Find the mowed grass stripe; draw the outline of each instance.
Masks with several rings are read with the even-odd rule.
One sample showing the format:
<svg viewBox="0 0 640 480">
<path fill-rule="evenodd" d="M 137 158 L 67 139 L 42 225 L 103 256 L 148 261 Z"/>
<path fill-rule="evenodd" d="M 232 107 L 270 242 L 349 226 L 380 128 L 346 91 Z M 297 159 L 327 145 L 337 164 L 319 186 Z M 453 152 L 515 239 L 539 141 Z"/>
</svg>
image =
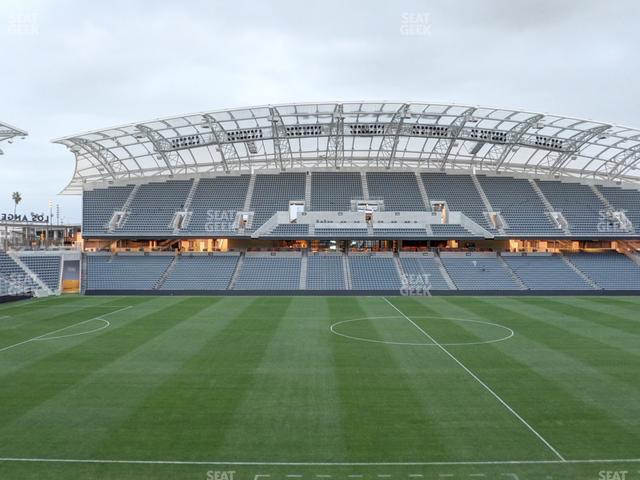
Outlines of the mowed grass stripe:
<svg viewBox="0 0 640 480">
<path fill-rule="evenodd" d="M 601 335 L 597 336 L 592 334 L 586 324 L 582 331 L 567 328 L 562 320 L 551 320 L 548 311 L 578 319 L 583 315 L 588 319 L 598 315 L 598 312 L 578 312 L 570 305 L 563 305 L 555 301 L 540 303 L 532 303 L 523 298 L 516 301 L 519 305 L 527 305 L 531 314 L 540 322 L 544 323 L 544 342 L 550 349 L 562 352 L 584 363 L 600 370 L 622 382 L 626 383 L 635 388 L 638 384 L 637 373 L 640 369 L 640 351 L 631 353 L 621 348 L 610 345 L 602 340 Z M 519 306 L 514 309 L 523 309 Z M 503 304 L 498 308 L 504 308 Z"/>
<path fill-rule="evenodd" d="M 329 324 L 325 324 L 331 339 L 339 393 L 345 448 L 341 461 L 377 461 L 386 460 L 405 461 L 428 458 L 451 458 L 456 452 L 450 451 L 438 433 L 433 415 L 418 396 L 409 373 L 404 371 L 393 356 L 388 345 L 355 341 L 329 333 Z M 376 308 L 372 316 L 368 310 L 369 302 L 380 300 L 364 298 L 359 300 L 352 297 L 329 297 L 328 301 L 331 322 L 353 318 L 387 315 Z M 320 450 L 315 457 L 322 458 Z"/>
<path fill-rule="evenodd" d="M 440 357 L 443 366 L 443 375 L 437 387 L 446 394 L 439 409 L 440 417 L 451 410 L 458 417 L 452 422 L 462 426 L 455 436 L 465 440 L 467 455 L 464 460 L 477 460 L 481 458 L 558 459 L 559 455 L 555 451 L 556 446 L 525 416 L 501 394 L 499 389 L 481 375 L 457 353 L 461 351 L 472 352 L 480 357 L 487 349 L 492 349 L 493 344 L 474 345 L 448 346 L 444 348 L 476 376 L 475 378 L 459 364 L 439 347 L 427 347 Z M 469 330 L 463 322 L 448 321 L 419 318 L 426 315 L 436 317 L 448 317 L 453 316 L 446 310 L 430 308 L 428 299 L 423 301 L 415 297 L 396 297 L 389 301 L 416 324 L 416 330 L 422 329 L 431 336 L 431 328 L 438 324 L 437 332 L 440 338 L 436 336 L 431 337 L 439 343 L 449 338 L 476 343 L 481 342 L 484 338 Z M 433 363 L 425 359 L 425 366 L 430 370 L 434 368 Z M 433 378 L 427 385 L 434 385 Z M 456 443 L 455 438 L 448 443 Z M 500 400 L 504 401 L 507 405 L 503 405 Z"/>
<path fill-rule="evenodd" d="M 568 458 L 611 458 L 636 454 L 637 432 L 626 429 L 611 415 L 607 406 L 584 398 L 583 390 L 566 381 L 567 375 L 585 375 L 585 369 L 573 370 L 570 365 L 560 361 L 553 370 L 541 365 L 541 358 L 560 354 L 574 347 L 567 347 L 581 341 L 565 332 L 563 341 L 559 343 L 553 328 L 546 325 L 520 305 L 511 309 L 504 307 L 512 302 L 518 303 L 521 298 L 466 298 L 461 304 L 476 314 L 482 313 L 505 322 L 515 330 L 516 334 L 510 341 L 484 346 L 481 355 L 467 350 L 463 347 L 455 347 L 456 353 L 492 384 L 510 404 L 524 416 Z M 597 383 L 598 379 L 592 377 L 584 381 Z M 519 320 L 509 320 L 516 314 Z"/>
<path fill-rule="evenodd" d="M 88 458 L 100 453 L 96 447 L 103 438 L 109 435 L 111 430 L 126 421 L 131 411 L 153 392 L 155 386 L 180 365 L 186 353 L 175 348 L 175 338 L 180 335 L 190 334 L 193 327 L 185 324 L 200 312 L 214 307 L 217 300 L 204 299 L 194 301 L 180 308 L 184 319 L 158 336 L 147 335 L 140 342 L 137 348 L 95 371 L 90 375 L 29 411 L 12 424 L 12 442 L 18 451 L 27 451 L 49 457 L 61 456 L 66 457 L 73 455 Z M 193 334 L 195 343 L 201 337 Z M 39 432 L 34 442 L 34 431 Z M 126 326 L 120 332 L 126 335 Z M 197 333 L 206 333 L 202 327 Z"/>
<path fill-rule="evenodd" d="M 147 300 L 146 306 L 128 310 L 126 317 L 112 323 L 112 327 L 97 333 L 90 340 L 88 335 L 48 342 L 39 342 L 29 347 L 37 349 L 48 349 L 49 354 L 10 373 L 2 376 L 2 382 L 7 387 L 0 390 L 0 403 L 3 407 L 0 411 L 0 453 L 5 448 L 14 448 L 15 444 L 11 442 L 11 436 L 4 435 L 5 429 L 27 412 L 64 391 L 75 386 L 79 382 L 91 375 L 97 370 L 139 347 L 141 341 L 148 341 L 174 325 L 173 313 L 177 314 L 190 303 L 190 299 L 178 299 L 160 298 Z M 126 326 L 127 334 L 118 334 Z"/>
<path fill-rule="evenodd" d="M 49 317 L 32 322 L 25 326 L 16 326 L 13 336 L 14 342 L 6 345 L 7 339 L 0 351 L 0 379 L 9 375 L 23 370 L 55 354 L 72 348 L 77 345 L 92 340 L 106 328 L 106 323 L 97 318 L 107 318 L 109 323 L 127 317 L 126 311 L 129 308 L 117 307 L 95 308 L 88 306 L 78 310 L 70 308 L 63 311 L 56 309 L 58 315 Z M 82 332 L 98 329 L 102 330 L 83 336 Z M 74 337 L 61 338 L 50 338 L 74 334 Z M 0 333 L 0 338 L 6 338 L 6 334 Z"/>
<path fill-rule="evenodd" d="M 568 299 L 577 298 L 598 305 L 610 305 L 618 308 L 622 308 L 636 312 L 640 306 L 640 298 L 636 295 L 634 296 L 596 296 L 574 297 L 567 297 Z M 640 317 L 635 320 L 640 322 Z"/>
<path fill-rule="evenodd" d="M 520 301 L 524 303 L 537 306 L 560 314 L 569 316 L 593 324 L 609 328 L 613 328 L 630 335 L 640 336 L 640 322 L 635 318 L 630 318 L 629 312 L 622 312 L 614 307 L 610 306 L 604 310 L 592 305 L 581 305 L 574 299 L 560 299 L 544 298 L 546 299 L 527 298 Z"/>
<path fill-rule="evenodd" d="M 530 368 L 555 379 L 557 383 L 564 386 L 568 390 L 580 393 L 580 397 L 586 404 L 599 409 L 607 415 L 612 421 L 612 428 L 630 431 L 635 435 L 640 427 L 640 403 L 628 400 L 640 397 L 640 385 L 633 385 L 622 382 L 596 367 L 584 363 L 572 356 L 568 355 L 561 351 L 547 348 L 544 344 L 534 340 L 534 336 L 527 336 L 532 343 L 521 352 L 520 359 L 530 357 L 527 362 Z M 516 299 L 506 299 L 502 304 L 507 309 L 511 303 L 517 303 Z M 530 327 L 526 325 L 521 328 L 523 332 Z"/>
<path fill-rule="evenodd" d="M 220 454 L 221 458 L 235 458 L 239 451 L 252 451 L 254 458 L 269 458 L 275 461 L 304 461 L 309 458 L 338 459 L 343 458 L 345 448 L 339 397 L 330 335 L 326 324 L 329 317 L 327 299 L 323 297 L 293 298 L 290 302 L 268 343 L 260 364 L 256 367 L 251 384 L 243 398 L 238 399 L 239 404 L 230 426 L 226 431 Z"/>
<path fill-rule="evenodd" d="M 13 345 L 33 338 L 74 324 L 80 321 L 94 318 L 120 309 L 123 305 L 111 306 L 109 302 L 103 302 L 93 305 L 77 306 L 74 302 L 54 307 L 40 308 L 33 310 L 23 310 L 15 311 L 7 318 L 0 318 L 0 351 L 8 351 Z"/>
<path fill-rule="evenodd" d="M 378 297 L 211 298 L 207 297 L 68 297 L 51 311 L 66 310 L 63 302 L 81 309 L 101 303 L 117 305 L 141 303 L 124 315 L 116 315 L 111 328 L 94 334 L 38 343 L 11 355 L 15 371 L 4 371 L 0 354 L 0 456 L 213 461 L 217 460 L 282 461 L 475 461 L 543 460 L 546 452 L 520 425 L 512 431 L 498 403 L 474 391 L 473 379 L 460 380 L 463 371 L 434 347 L 369 344 L 336 336 L 328 330 L 332 323 L 349 318 L 398 315 Z M 565 455 L 572 459 L 638 458 L 640 393 L 637 385 L 610 374 L 609 368 L 629 369 L 627 359 L 634 356 L 632 334 L 626 331 L 637 318 L 632 301 L 606 298 L 590 299 L 553 297 L 562 307 L 544 308 L 545 302 L 527 305 L 522 297 L 391 298 L 405 313 L 485 320 L 515 329 L 515 337 L 492 345 L 447 347 Z M 70 465 L 19 465 L 0 462 L 2 478 L 204 478 L 209 467 Z M 425 329 L 436 328 L 441 339 L 481 340 L 486 335 L 468 324 L 415 318 Z M 571 470 L 519 465 L 520 477 L 589 478 L 604 467 L 597 465 Z M 413 338 L 403 324 L 371 321 L 362 323 L 372 336 L 393 340 L 397 333 Z M 359 474 L 403 476 L 414 472 L 436 477 L 443 470 L 396 467 L 369 469 L 359 467 Z M 292 471 L 290 467 L 273 467 L 271 480 L 294 473 L 312 477 L 319 473 L 338 476 L 354 473 L 353 468 Z M 46 310 L 33 303 L 20 314 L 24 319 L 46 318 Z M 591 313 L 564 314 L 573 307 L 610 315 L 604 322 L 591 322 Z M 475 467 L 451 466 L 445 470 L 457 477 L 479 472 Z M 583 361 L 595 344 L 595 359 Z M 615 346 L 616 339 L 629 338 L 620 349 Z M 600 350 L 593 340 L 602 342 L 608 349 Z M 253 470 L 243 472 L 250 478 L 260 472 Z M 495 479 L 508 470 L 493 470 Z"/>
<path fill-rule="evenodd" d="M 101 457 L 128 458 L 133 450 L 141 458 L 162 458 L 185 459 L 220 458 L 222 450 L 229 447 L 226 443 L 226 430 L 233 428 L 234 414 L 251 387 L 256 368 L 260 365 L 269 341 L 286 311 L 290 299 L 279 297 L 254 298 L 244 297 L 226 299 L 219 303 L 213 321 L 221 323 L 221 327 L 197 346 L 179 368 L 166 378 L 145 401 L 132 410 L 127 421 L 114 430 L 102 444 L 98 453 Z M 242 444 L 235 444 L 232 451 L 236 456 L 250 458 L 252 451 Z M 191 342 L 190 338 L 175 338 L 175 342 Z"/>
<path fill-rule="evenodd" d="M 626 328 L 618 328 L 615 319 L 611 318 L 604 320 L 597 319 L 601 313 L 606 316 L 613 315 L 631 321 L 635 321 L 640 309 L 640 304 L 635 311 L 618 306 L 582 301 L 577 298 L 562 299 L 569 306 L 576 305 L 580 308 L 591 310 L 593 316 L 582 318 L 579 314 L 569 315 L 559 313 L 555 316 L 545 315 L 545 318 L 553 318 L 566 329 L 580 333 L 588 332 L 589 336 L 596 338 L 614 348 L 623 350 L 632 354 L 640 354 L 640 334 L 629 333 Z M 594 316 L 597 320 L 593 321 Z"/>
</svg>

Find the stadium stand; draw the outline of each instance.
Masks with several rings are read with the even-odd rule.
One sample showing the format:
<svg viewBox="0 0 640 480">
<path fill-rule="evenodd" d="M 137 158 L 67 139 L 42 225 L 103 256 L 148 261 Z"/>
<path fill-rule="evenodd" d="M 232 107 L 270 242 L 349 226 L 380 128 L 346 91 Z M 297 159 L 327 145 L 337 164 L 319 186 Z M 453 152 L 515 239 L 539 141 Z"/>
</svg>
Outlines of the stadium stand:
<svg viewBox="0 0 640 480">
<path fill-rule="evenodd" d="M 566 255 L 570 262 L 597 284 L 601 288 L 605 290 L 640 290 L 640 268 L 630 259 L 622 254 L 613 252 L 611 253 L 574 253 Z"/>
<path fill-rule="evenodd" d="M 355 290 L 398 290 L 402 288 L 402 283 L 393 258 L 373 255 L 352 254 L 348 256 L 349 265 L 351 270 L 352 288 Z"/>
<path fill-rule="evenodd" d="M 636 231 L 640 231 L 640 190 L 624 189 L 617 187 L 607 187 L 599 185 L 597 187 L 611 205 L 617 209 L 624 211 L 626 216 L 633 224 Z"/>
<path fill-rule="evenodd" d="M 134 197 L 129 209 L 129 213 L 120 231 L 124 233 L 159 234 L 171 234 L 173 230 L 170 225 L 175 213 L 183 208 L 193 180 L 175 180 L 177 181 L 155 182 L 141 185 Z"/>
<path fill-rule="evenodd" d="M 400 261 L 406 277 L 405 281 L 411 286 L 419 288 L 426 284 L 433 290 L 449 290 L 450 288 L 443 276 L 435 259 L 431 256 L 404 256 L 400 255 Z"/>
<path fill-rule="evenodd" d="M 399 291 L 412 278 L 428 278 L 433 289 L 443 295 L 464 292 L 587 292 L 591 294 L 638 289 L 637 277 L 640 265 L 631 255 L 640 251 L 640 164 L 632 162 L 640 147 L 640 130 L 606 123 L 527 111 L 448 104 L 370 102 L 326 102 L 238 108 L 136 123 L 56 139 L 74 154 L 76 168 L 65 193 L 83 193 L 83 248 L 90 253 L 83 258 L 82 291 L 150 289 L 167 293 L 193 290 L 282 291 Z M 4 270 L 25 272 L 42 294 L 55 285 L 56 267 L 30 258 L 28 265 L 12 254 Z M 610 251 L 602 255 L 575 252 Z"/>
<path fill-rule="evenodd" d="M 304 237 L 308 236 L 309 232 L 309 226 L 306 224 L 279 224 L 270 232 L 269 236 L 281 237 L 285 237 L 289 238 L 294 237 Z"/>
<path fill-rule="evenodd" d="M 417 181 L 416 175 L 411 172 L 367 172 L 366 176 L 368 185 L 369 197 L 373 199 L 383 199 L 385 210 L 390 211 L 418 211 L 431 210 L 430 206 L 425 206 L 421 196 Z"/>
<path fill-rule="evenodd" d="M 483 189 L 493 208 L 499 212 L 507 224 L 506 232 L 510 235 L 526 236 L 557 235 L 558 231 L 550 219 L 545 207 L 528 180 L 508 177 L 491 177 L 479 174 L 477 177 Z"/>
<path fill-rule="evenodd" d="M 21 255 L 19 259 L 53 291 L 58 291 L 60 288 L 60 278 L 61 273 L 62 257 L 58 256 L 47 256 Z"/>
<path fill-rule="evenodd" d="M 225 255 L 215 254 L 211 255 L 193 254 L 191 255 L 187 254 L 178 256 L 160 288 L 162 290 L 189 290 L 193 291 L 226 290 L 229 286 L 238 261 L 238 255 Z"/>
<path fill-rule="evenodd" d="M 260 174 L 255 176 L 255 183 L 252 196 L 250 211 L 255 212 L 253 218 L 252 229 L 255 230 L 259 227 L 278 211 L 288 211 L 290 200 L 305 200 L 305 173 L 282 173 L 280 174 Z"/>
<path fill-rule="evenodd" d="M 332 172 L 314 172 L 311 177 L 311 211 L 349 211 L 351 208 L 351 199 L 363 199 L 361 174 L 354 172 L 346 172 L 342 173 Z"/>
<path fill-rule="evenodd" d="M 421 177 L 428 195 L 431 201 L 446 201 L 450 211 L 460 211 L 473 220 L 481 226 L 489 230 L 493 230 L 492 226 L 484 215 L 486 209 L 483 201 L 470 175 L 450 175 L 443 173 L 422 173 Z"/>
<path fill-rule="evenodd" d="M 115 211 L 121 211 L 134 186 L 132 185 L 114 186 L 107 188 L 101 188 L 85 191 L 83 197 L 83 231 L 85 235 L 94 234 L 106 234 L 108 231 L 108 225 Z"/>
<path fill-rule="evenodd" d="M 427 233 L 425 228 L 378 228 L 374 227 L 373 230 L 374 236 L 385 238 L 393 237 L 396 238 L 424 238 Z"/>
<path fill-rule="evenodd" d="M 321 237 L 342 238 L 360 238 L 368 236 L 368 229 L 364 228 L 333 228 L 315 227 L 315 236 Z"/>
<path fill-rule="evenodd" d="M 38 285 L 24 269 L 12 258 L 6 253 L 0 250 L 0 274 L 2 278 L 6 283 L 6 285 L 22 290 L 22 289 L 32 291 L 37 289 Z"/>
<path fill-rule="evenodd" d="M 300 280 L 301 256 L 261 255 L 254 256 L 247 252 L 242 268 L 234 289 L 241 290 L 295 290 L 299 289 Z"/>
<path fill-rule="evenodd" d="M 495 255 L 465 254 L 467 255 L 448 254 L 441 257 L 444 266 L 459 290 L 520 290 L 521 288 Z"/>
<path fill-rule="evenodd" d="M 204 234 L 211 235 L 215 234 L 234 235 L 233 227 L 237 211 L 242 210 L 246 196 L 250 179 L 250 175 L 240 175 L 238 176 L 228 176 L 200 179 L 195 191 L 190 208 L 192 215 L 187 227 L 182 229 L 191 234 Z"/>
<path fill-rule="evenodd" d="M 313 254 L 308 257 L 307 281 L 306 285 L 308 290 L 342 290 L 346 289 L 346 285 L 344 277 L 343 260 L 342 255 L 320 254 Z"/>
<path fill-rule="evenodd" d="M 542 192 L 555 209 L 561 212 L 567 221 L 572 234 L 576 236 L 588 236 L 599 235 L 603 231 L 602 220 L 602 213 L 608 209 L 587 185 L 554 181 L 535 180 Z"/>
<path fill-rule="evenodd" d="M 432 224 L 431 227 L 434 236 L 442 238 L 470 237 L 474 237 L 475 235 L 464 227 L 460 225 L 454 224 Z"/>
<path fill-rule="evenodd" d="M 87 290 L 153 290 L 174 257 L 170 255 L 134 255 L 120 254 L 118 255 L 87 255 Z"/>
<path fill-rule="evenodd" d="M 503 254 L 502 257 L 511 269 L 530 290 L 593 290 L 591 286 L 570 267 L 565 262 L 559 255 L 542 255 L 538 254 L 530 255 L 525 255 Z"/>
</svg>

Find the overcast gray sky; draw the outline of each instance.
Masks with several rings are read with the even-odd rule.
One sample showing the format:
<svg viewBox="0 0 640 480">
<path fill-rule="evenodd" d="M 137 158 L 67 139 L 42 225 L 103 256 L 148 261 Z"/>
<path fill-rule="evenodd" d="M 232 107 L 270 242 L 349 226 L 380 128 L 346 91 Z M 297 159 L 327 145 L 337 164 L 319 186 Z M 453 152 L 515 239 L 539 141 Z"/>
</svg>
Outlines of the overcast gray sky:
<svg viewBox="0 0 640 480">
<path fill-rule="evenodd" d="M 50 1 L 0 0 L 1 120 L 27 130 L 30 136 L 11 145 L 4 141 L 0 181 L 0 212 L 12 211 L 11 191 L 19 190 L 25 198 L 18 211 L 46 212 L 49 198 L 60 205 L 64 221 L 80 221 L 80 197 L 56 196 L 73 175 L 74 157 L 63 146 L 50 144 L 50 139 L 92 129 L 164 116 L 219 108 L 300 101 L 346 100 L 397 100 L 450 102 L 522 108 L 640 127 L 637 109 L 640 90 L 640 3 L 636 1 L 380 1 L 140 1 Z"/>
</svg>

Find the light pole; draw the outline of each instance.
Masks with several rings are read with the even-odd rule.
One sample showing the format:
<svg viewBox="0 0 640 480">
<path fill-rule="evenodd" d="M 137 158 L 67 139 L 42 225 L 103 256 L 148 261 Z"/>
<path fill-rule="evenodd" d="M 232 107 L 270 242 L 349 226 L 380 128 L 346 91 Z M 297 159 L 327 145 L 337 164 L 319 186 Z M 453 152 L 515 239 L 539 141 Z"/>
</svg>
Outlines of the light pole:
<svg viewBox="0 0 640 480">
<path fill-rule="evenodd" d="M 50 214 L 48 218 L 47 227 L 46 242 L 45 247 L 48 247 L 50 244 L 50 238 L 52 222 L 53 212 L 53 201 L 49 198 L 48 204 L 49 208 L 49 212 Z"/>
</svg>

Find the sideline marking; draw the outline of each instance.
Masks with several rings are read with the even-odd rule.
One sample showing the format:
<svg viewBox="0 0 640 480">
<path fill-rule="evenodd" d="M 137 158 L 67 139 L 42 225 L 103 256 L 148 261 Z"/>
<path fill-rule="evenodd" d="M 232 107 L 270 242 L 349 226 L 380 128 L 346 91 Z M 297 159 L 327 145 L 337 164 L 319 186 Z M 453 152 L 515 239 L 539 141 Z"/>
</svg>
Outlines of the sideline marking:
<svg viewBox="0 0 640 480">
<path fill-rule="evenodd" d="M 470 370 L 441 344 L 436 341 L 433 337 L 412 320 L 385 297 L 382 297 L 386 302 L 411 323 L 437 346 L 441 350 L 451 358 L 495 398 L 523 424 L 557 456 L 561 461 L 566 462 L 565 458 L 539 433 L 497 394 L 475 374 Z"/>
<path fill-rule="evenodd" d="M 42 336 L 43 337 L 60 332 L 73 327 L 79 325 L 95 320 L 104 320 L 102 317 L 120 312 L 133 307 L 134 306 L 127 306 L 111 312 L 101 315 L 82 321 L 76 323 L 53 331 L 49 332 L 43 334 L 21 342 L 2 348 L 0 348 L 0 352 L 2 352 L 15 347 L 34 341 L 43 340 Z"/>
<path fill-rule="evenodd" d="M 576 460 L 518 460 L 496 461 L 446 461 L 424 462 L 293 462 L 222 461 L 170 460 L 126 460 L 104 459 L 71 459 L 49 458 L 28 458 L 0 457 L 0 462 L 62 463 L 113 464 L 141 464 L 194 465 L 265 466 L 347 466 L 448 466 L 517 465 L 540 465 L 593 464 L 634 463 L 640 463 L 640 458 L 630 459 L 598 459 Z"/>
<path fill-rule="evenodd" d="M 339 332 L 335 327 L 346 323 L 369 320 L 394 319 L 404 317 L 396 316 L 381 316 L 379 317 L 365 317 L 338 321 L 330 326 L 330 331 L 335 334 L 343 337 L 359 341 L 392 345 L 411 346 L 437 346 L 433 343 L 421 342 L 401 342 L 380 340 L 354 336 Z M 495 343 L 507 340 L 514 336 L 515 332 L 508 327 L 499 324 L 478 320 L 439 316 L 435 315 L 427 315 L 423 316 L 414 316 L 414 318 L 432 318 L 440 320 L 444 320 L 475 323 L 493 326 L 501 328 L 510 332 L 507 336 L 495 339 L 477 342 L 441 343 L 444 346 L 464 346 L 481 345 Z"/>
</svg>

